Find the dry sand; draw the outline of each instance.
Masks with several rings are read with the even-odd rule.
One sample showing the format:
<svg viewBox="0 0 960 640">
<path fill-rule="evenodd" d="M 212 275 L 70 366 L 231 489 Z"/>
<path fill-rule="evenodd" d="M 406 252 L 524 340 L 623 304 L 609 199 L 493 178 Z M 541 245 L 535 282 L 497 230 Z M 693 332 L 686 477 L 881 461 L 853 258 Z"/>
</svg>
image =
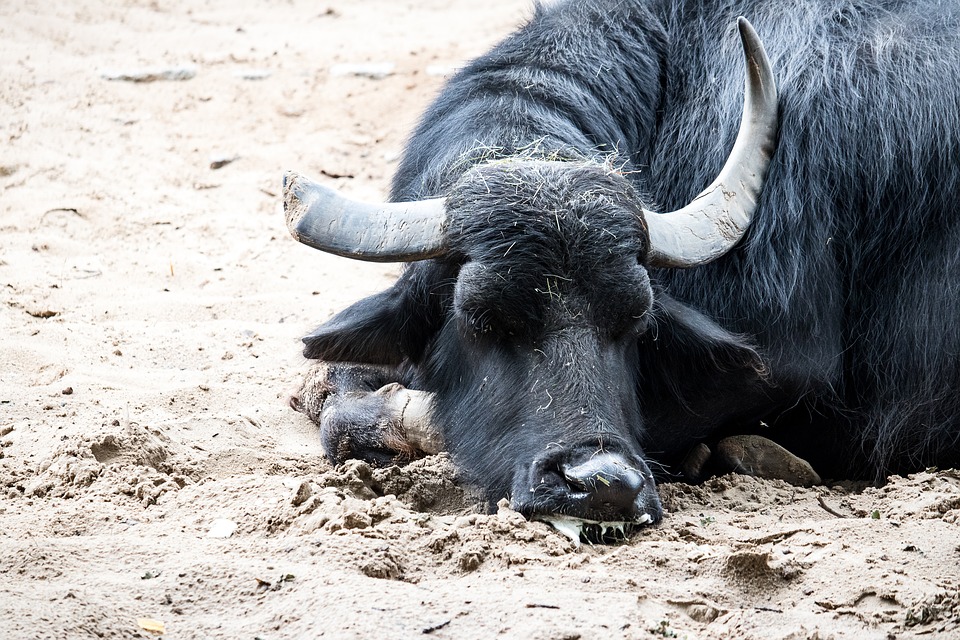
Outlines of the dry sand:
<svg viewBox="0 0 960 640">
<path fill-rule="evenodd" d="M 24 2 L 0 4 L 0 522 L 0 638 L 153 637 L 161 624 L 169 638 L 655 638 L 959 638 L 960 474 L 947 470 L 894 479 L 881 489 L 836 485 L 801 490 L 778 482 L 729 475 L 698 486 L 664 485 L 665 521 L 619 546 L 577 548 L 544 524 L 527 522 L 505 507 L 494 515 L 478 514 L 442 456 L 383 471 L 353 463 L 335 471 L 324 461 L 314 427 L 284 402 L 307 366 L 299 354 L 299 336 L 350 302 L 388 285 L 399 269 L 336 259 L 297 245 L 286 233 L 279 207 L 280 174 L 293 168 L 366 198 L 382 197 L 406 133 L 443 80 L 438 74 L 479 53 L 530 13 L 526 0 L 457 1 L 200 2 L 95 2 Z M 145 70 L 185 70 L 190 79 L 137 83 L 104 77 Z M 377 79 L 341 74 L 343 63 L 394 63 L 393 74 Z"/>
</svg>

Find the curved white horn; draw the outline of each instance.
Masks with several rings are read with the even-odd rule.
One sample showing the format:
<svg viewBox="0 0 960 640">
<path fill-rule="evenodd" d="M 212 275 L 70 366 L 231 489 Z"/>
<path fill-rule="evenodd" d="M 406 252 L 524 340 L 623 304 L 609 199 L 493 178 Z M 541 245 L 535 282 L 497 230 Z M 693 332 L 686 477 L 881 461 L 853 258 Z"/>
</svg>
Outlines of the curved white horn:
<svg viewBox="0 0 960 640">
<path fill-rule="evenodd" d="M 410 445 L 428 454 L 437 454 L 446 450 L 442 431 L 434 423 L 432 417 L 432 410 L 434 399 L 434 393 L 403 388 L 392 395 L 387 414 L 399 416 L 399 421 L 402 427 L 404 438 Z"/>
<path fill-rule="evenodd" d="M 658 267 L 691 267 L 707 263 L 726 253 L 739 241 L 751 221 L 776 145 L 778 126 L 777 91 L 770 64 L 760 40 L 752 26 L 745 18 L 739 17 L 738 24 L 747 68 L 743 114 L 738 135 L 732 151 L 718 177 L 688 205 L 676 211 L 662 214 L 644 210 L 650 241 L 649 264 Z"/>
<path fill-rule="evenodd" d="M 316 249 L 354 259 L 378 262 L 405 262 L 437 257 L 446 253 L 445 234 L 447 219 L 443 198 L 406 202 L 393 202 L 373 204 L 354 200 L 293 172 L 283 175 L 284 208 L 288 229 L 295 239 Z"/>
</svg>

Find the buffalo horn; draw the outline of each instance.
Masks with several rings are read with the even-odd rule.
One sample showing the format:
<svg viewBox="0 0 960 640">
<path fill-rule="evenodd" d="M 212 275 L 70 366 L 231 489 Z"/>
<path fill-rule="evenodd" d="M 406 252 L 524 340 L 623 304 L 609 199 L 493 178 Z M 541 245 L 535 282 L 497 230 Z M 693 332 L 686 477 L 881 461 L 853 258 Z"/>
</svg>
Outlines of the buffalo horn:
<svg viewBox="0 0 960 640">
<path fill-rule="evenodd" d="M 394 202 L 373 204 L 354 200 L 294 172 L 287 172 L 284 177 L 284 210 L 288 229 L 295 239 L 309 246 L 330 253 L 354 259 L 377 262 L 404 262 L 432 258 L 445 254 L 445 237 L 446 217 L 444 199 L 440 198 L 409 202 Z"/>
<path fill-rule="evenodd" d="M 761 41 L 750 23 L 741 16 L 738 23 L 747 68 L 743 115 L 734 147 L 718 177 L 687 206 L 669 213 L 644 212 L 650 239 L 649 264 L 658 267 L 691 267 L 707 263 L 726 253 L 740 240 L 751 220 L 775 149 L 778 126 L 777 91 L 770 64 Z"/>
<path fill-rule="evenodd" d="M 432 423 L 431 414 L 433 395 L 427 392 L 419 392 L 410 390 L 411 397 L 402 414 L 402 423 L 407 440 L 413 445 L 425 453 L 434 454 L 442 452 L 446 450 L 442 432 Z"/>
<path fill-rule="evenodd" d="M 410 445 L 426 454 L 434 454 L 445 451 L 443 435 L 432 422 L 431 413 L 434 395 L 428 392 L 406 388 L 396 383 L 390 383 L 376 392 L 387 397 L 384 407 L 384 415 L 392 418 L 402 426 L 404 440 Z"/>
</svg>

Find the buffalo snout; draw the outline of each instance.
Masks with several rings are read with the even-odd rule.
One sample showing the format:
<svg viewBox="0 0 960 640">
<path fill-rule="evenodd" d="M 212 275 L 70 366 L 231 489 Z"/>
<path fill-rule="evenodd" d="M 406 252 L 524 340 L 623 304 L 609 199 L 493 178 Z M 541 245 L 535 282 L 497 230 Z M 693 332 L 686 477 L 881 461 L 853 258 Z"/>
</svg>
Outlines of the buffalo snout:
<svg viewBox="0 0 960 640">
<path fill-rule="evenodd" d="M 646 483 L 641 471 L 628 464 L 622 456 L 609 453 L 600 453 L 576 465 L 563 468 L 562 473 L 572 493 L 583 493 L 587 509 L 599 512 L 610 509 L 626 514 L 632 514 L 636 509 L 636 499 L 641 493 Z"/>
<path fill-rule="evenodd" d="M 519 470 L 515 479 L 512 500 L 514 508 L 529 518 L 548 522 L 577 542 L 581 540 L 594 543 L 615 541 L 622 538 L 641 525 L 660 522 L 663 512 L 651 472 L 641 456 L 593 447 L 571 447 L 554 444 L 524 469 Z"/>
</svg>

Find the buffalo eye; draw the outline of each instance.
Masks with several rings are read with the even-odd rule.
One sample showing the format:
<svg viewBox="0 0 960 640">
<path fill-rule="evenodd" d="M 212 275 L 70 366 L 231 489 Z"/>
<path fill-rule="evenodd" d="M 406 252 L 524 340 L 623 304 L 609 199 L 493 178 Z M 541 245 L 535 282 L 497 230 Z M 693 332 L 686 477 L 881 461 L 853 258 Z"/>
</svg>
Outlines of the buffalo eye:
<svg viewBox="0 0 960 640">
<path fill-rule="evenodd" d="M 492 315 L 488 309 L 479 308 L 473 309 L 463 309 L 462 312 L 467 324 L 475 335 L 479 335 L 486 334 L 492 330 Z"/>
<path fill-rule="evenodd" d="M 470 262 L 461 267 L 455 288 L 453 302 L 458 320 L 463 328 L 470 333 L 478 336 L 490 333 L 494 328 L 495 314 L 488 300 L 488 290 L 491 273 L 481 264 L 474 262 Z"/>
</svg>

